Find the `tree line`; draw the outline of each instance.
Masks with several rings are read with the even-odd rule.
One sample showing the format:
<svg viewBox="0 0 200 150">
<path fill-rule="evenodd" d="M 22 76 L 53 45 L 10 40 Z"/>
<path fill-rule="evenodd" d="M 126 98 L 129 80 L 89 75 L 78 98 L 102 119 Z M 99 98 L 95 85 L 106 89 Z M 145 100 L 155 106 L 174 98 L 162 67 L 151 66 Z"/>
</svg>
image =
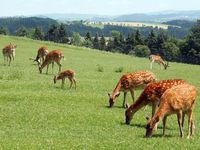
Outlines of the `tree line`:
<svg viewBox="0 0 200 150">
<path fill-rule="evenodd" d="M 102 32 L 96 32 L 94 37 L 89 31 L 83 36 L 76 32 L 69 34 L 66 24 L 54 24 L 50 25 L 50 27 L 46 29 L 46 33 L 41 27 L 37 27 L 30 29 L 25 28 L 27 27 L 22 26 L 18 28 L 15 32 L 15 36 L 24 36 L 35 39 L 40 40 L 53 41 L 59 43 L 64 43 L 91 48 L 97 49 L 105 51 L 115 52 L 133 55 L 140 57 L 146 57 L 152 54 L 157 54 L 161 56 L 168 61 L 184 62 L 185 63 L 200 64 L 200 21 L 198 20 L 195 24 L 190 30 L 190 33 L 183 39 L 179 39 L 169 36 L 166 30 L 158 29 L 151 29 L 147 35 L 146 31 L 145 33 L 138 29 L 138 30 L 129 31 L 128 35 L 124 35 L 123 32 L 117 31 L 118 30 L 113 30 L 109 32 L 109 36 L 105 36 Z M 0 27 L 0 34 L 8 35 L 9 33 L 8 29 L 4 27 Z"/>
</svg>

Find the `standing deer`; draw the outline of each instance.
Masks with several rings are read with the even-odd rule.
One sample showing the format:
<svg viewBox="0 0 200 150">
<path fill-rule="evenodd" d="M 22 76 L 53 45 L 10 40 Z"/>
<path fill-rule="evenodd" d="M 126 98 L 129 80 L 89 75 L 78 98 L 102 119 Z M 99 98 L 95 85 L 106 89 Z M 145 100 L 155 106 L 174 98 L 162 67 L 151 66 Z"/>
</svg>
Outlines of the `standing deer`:
<svg viewBox="0 0 200 150">
<path fill-rule="evenodd" d="M 34 61 L 38 62 L 39 65 L 43 63 L 47 54 L 48 54 L 48 48 L 45 46 L 43 46 L 39 48 L 37 54 L 36 59 L 35 57 Z"/>
<path fill-rule="evenodd" d="M 149 104 L 152 104 L 152 118 L 155 113 L 161 97 L 166 90 L 171 88 L 174 86 L 186 83 L 186 81 L 184 80 L 179 79 L 176 79 L 172 80 L 164 80 L 155 82 L 148 84 L 135 103 L 134 103 L 126 110 L 125 115 L 126 124 L 130 124 L 130 122 L 132 119 L 135 113 L 143 107 Z"/>
<path fill-rule="evenodd" d="M 4 47 L 2 51 L 4 58 L 4 65 L 7 57 L 7 62 L 8 60 L 9 58 L 9 67 L 12 59 L 14 62 L 15 56 L 15 51 L 17 47 L 17 45 L 12 45 L 10 42 L 10 44 Z"/>
<path fill-rule="evenodd" d="M 169 67 L 169 63 L 164 61 L 161 56 L 157 55 L 151 55 L 149 56 L 150 64 L 150 69 L 152 69 L 153 65 L 154 62 L 159 63 L 157 64 L 161 65 L 161 63 L 166 71 L 167 67 Z"/>
<path fill-rule="evenodd" d="M 113 106 L 116 98 L 117 97 L 120 95 L 120 91 L 124 92 L 124 96 L 123 107 L 126 107 L 126 103 L 125 105 L 126 100 L 126 96 L 128 91 L 130 91 L 132 98 L 133 102 L 134 100 L 134 90 L 138 89 L 139 88 L 143 88 L 148 84 L 151 82 L 152 82 L 156 81 L 156 77 L 152 72 L 146 71 L 140 71 L 132 73 L 123 75 L 120 79 L 115 88 L 112 94 L 109 94 L 108 92 L 109 99 L 109 103 L 111 108 Z"/>
<path fill-rule="evenodd" d="M 163 137 L 165 134 L 166 121 L 168 116 L 173 114 L 177 114 L 177 118 L 180 131 L 180 136 L 183 137 L 183 127 L 185 114 L 189 115 L 188 116 L 188 134 L 187 138 L 190 138 L 191 135 L 193 135 L 195 126 L 194 127 L 193 114 L 193 110 L 195 106 L 195 102 L 197 95 L 197 90 L 194 86 L 187 84 L 183 84 L 181 85 L 175 86 L 170 89 L 167 90 L 162 96 L 160 101 L 160 105 L 157 111 L 151 120 L 147 123 L 146 130 L 146 137 L 150 137 L 152 136 L 155 125 L 160 121 L 163 120 Z"/>
<path fill-rule="evenodd" d="M 48 73 L 49 64 L 52 63 L 52 71 L 53 73 L 54 63 L 55 62 L 58 64 L 59 68 L 59 73 L 61 70 L 61 65 L 62 67 L 61 63 L 61 59 L 65 57 L 64 56 L 60 50 L 54 50 L 52 51 L 47 54 L 45 59 L 43 63 L 41 64 L 43 65 L 39 65 L 39 69 L 40 73 L 42 73 L 42 69 L 46 66 L 47 66 L 47 72 L 46 70 L 47 75 Z"/>
<path fill-rule="evenodd" d="M 62 71 L 61 74 L 60 72 L 58 76 L 54 76 L 54 80 L 53 78 L 54 82 L 55 85 L 57 80 L 61 80 L 62 78 L 62 87 L 61 85 L 62 89 L 64 87 L 65 79 L 68 78 L 70 82 L 70 90 L 74 82 L 75 88 L 76 90 L 76 86 L 75 73 L 73 70 L 65 70 L 67 71 Z"/>
</svg>

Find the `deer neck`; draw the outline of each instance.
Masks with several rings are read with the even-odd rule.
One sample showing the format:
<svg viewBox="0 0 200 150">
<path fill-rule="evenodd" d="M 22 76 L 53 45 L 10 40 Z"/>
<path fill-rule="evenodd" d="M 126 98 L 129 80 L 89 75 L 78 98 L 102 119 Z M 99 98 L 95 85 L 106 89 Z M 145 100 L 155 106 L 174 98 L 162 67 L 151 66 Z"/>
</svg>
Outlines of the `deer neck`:
<svg viewBox="0 0 200 150">
<path fill-rule="evenodd" d="M 121 82 L 120 80 L 113 91 L 112 96 L 113 97 L 114 97 L 115 99 L 116 95 L 118 95 L 121 89 Z"/>
</svg>

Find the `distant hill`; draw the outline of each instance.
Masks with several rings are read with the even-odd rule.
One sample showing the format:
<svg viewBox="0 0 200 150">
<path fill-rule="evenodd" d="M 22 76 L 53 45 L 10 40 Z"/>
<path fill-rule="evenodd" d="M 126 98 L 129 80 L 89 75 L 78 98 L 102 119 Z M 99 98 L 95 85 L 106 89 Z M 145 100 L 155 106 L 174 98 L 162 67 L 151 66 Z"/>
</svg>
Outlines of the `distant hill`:
<svg viewBox="0 0 200 150">
<path fill-rule="evenodd" d="M 45 16 L 53 19 L 60 20 L 65 20 L 72 21 L 76 20 L 95 21 L 111 21 L 130 22 L 164 22 L 172 20 L 196 20 L 200 18 L 200 10 L 182 11 L 167 10 L 167 11 L 156 12 L 148 13 L 139 13 L 123 15 L 115 16 L 98 15 L 92 14 L 44 14 L 40 16 Z"/>
<path fill-rule="evenodd" d="M 146 14 L 131 14 L 119 16 L 114 19 L 116 21 L 136 21 L 153 22 L 164 22 L 172 20 L 196 20 L 200 18 L 200 10 L 196 10 L 194 11 L 169 11 L 157 12 Z"/>
<path fill-rule="evenodd" d="M 171 21 L 163 22 L 163 24 L 171 25 L 178 26 L 184 28 L 192 28 L 190 27 L 194 26 L 195 22 L 196 23 L 195 21 L 185 20 L 173 20 Z"/>
<path fill-rule="evenodd" d="M 55 20 L 48 18 L 31 17 L 10 17 L 8 18 L 0 18 L 0 27 L 7 27 L 10 33 L 13 34 L 14 34 L 15 31 L 19 28 L 23 26 L 27 28 L 31 28 L 40 27 L 44 30 L 42 31 L 47 31 L 50 25 L 54 24 L 58 24 L 59 23 Z"/>
</svg>

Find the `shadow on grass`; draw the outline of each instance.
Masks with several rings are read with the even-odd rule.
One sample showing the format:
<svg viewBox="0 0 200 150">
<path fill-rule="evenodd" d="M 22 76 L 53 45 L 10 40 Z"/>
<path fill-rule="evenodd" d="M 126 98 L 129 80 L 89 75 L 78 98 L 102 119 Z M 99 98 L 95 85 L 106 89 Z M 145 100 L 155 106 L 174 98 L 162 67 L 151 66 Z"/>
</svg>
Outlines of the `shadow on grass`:
<svg viewBox="0 0 200 150">
<path fill-rule="evenodd" d="M 120 106 L 113 106 L 111 107 L 108 105 L 104 106 L 103 107 L 111 109 L 122 109 L 126 110 L 124 107 Z"/>
<path fill-rule="evenodd" d="M 148 137 L 144 136 L 143 137 L 147 139 L 158 138 L 164 138 L 162 139 L 167 138 L 172 138 L 176 136 L 171 135 L 167 135 L 163 136 L 163 134 L 153 134 L 152 137 Z"/>
</svg>

